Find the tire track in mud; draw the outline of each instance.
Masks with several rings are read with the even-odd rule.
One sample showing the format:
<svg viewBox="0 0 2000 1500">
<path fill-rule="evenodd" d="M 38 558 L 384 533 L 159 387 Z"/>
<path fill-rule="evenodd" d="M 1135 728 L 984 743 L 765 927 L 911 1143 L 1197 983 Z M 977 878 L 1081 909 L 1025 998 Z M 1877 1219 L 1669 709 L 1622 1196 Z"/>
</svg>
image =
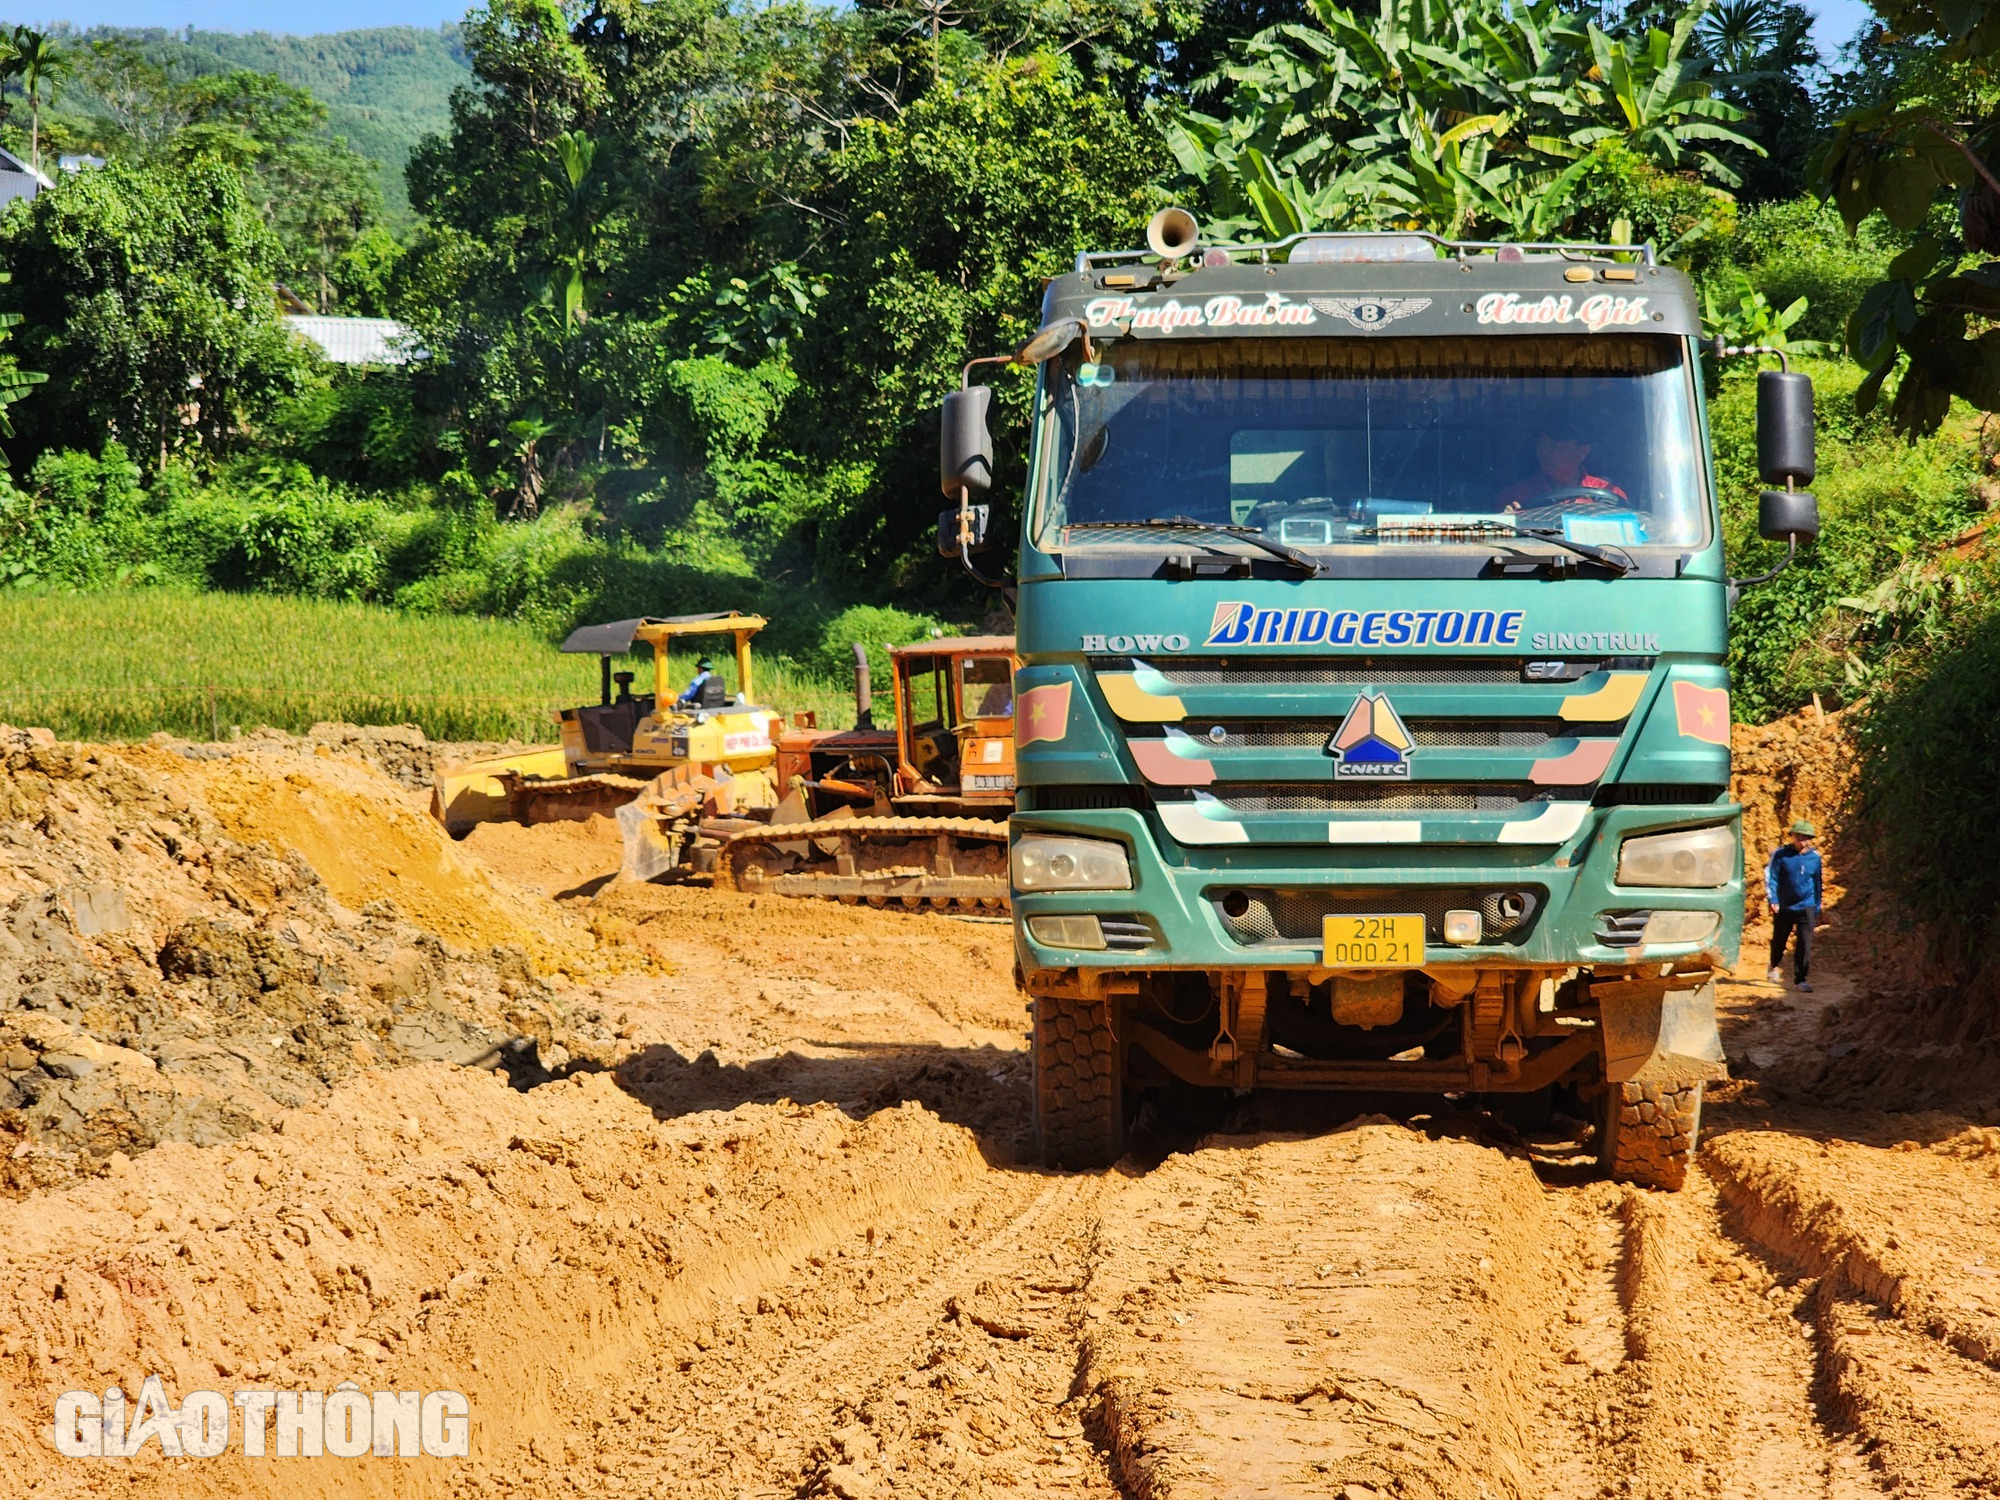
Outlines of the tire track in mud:
<svg viewBox="0 0 2000 1500">
<path fill-rule="evenodd" d="M 1705 1154 L 1732 1230 L 1775 1265 L 1807 1276 L 1801 1310 L 1813 1330 L 1817 1354 L 1816 1394 L 1825 1420 L 1866 1451 L 1871 1480 L 1900 1493 L 2000 1495 L 2000 1298 L 1991 1227 L 2000 1217 L 2000 1131 L 1973 1129 L 1930 1146 L 1904 1140 L 1887 1150 L 1839 1140 L 1820 1141 L 1775 1131 L 1743 1131 L 1714 1141 Z"/>
<path fill-rule="evenodd" d="M 1108 1204 L 1090 1296 L 1108 1310 L 1089 1347 L 1090 1374 L 1103 1385 L 1107 1437 L 1128 1493 L 1157 1500 L 1171 1497 L 1388 1494 L 1447 1497 L 1529 1493 L 1535 1390 L 1557 1301 L 1550 1219 L 1529 1166 L 1458 1140 L 1436 1140 L 1375 1117 L 1320 1138 L 1214 1138 L 1121 1188 Z"/>
<path fill-rule="evenodd" d="M 1815 1402 L 1819 1355 L 1800 1307 L 1812 1284 L 1772 1274 L 1724 1234 L 1716 1190 L 1698 1174 L 1681 1195 L 1651 1194 L 1600 1183 L 1546 1188 L 1525 1161 L 1457 1139 L 1434 1139 L 1382 1120 L 1364 1120 L 1321 1138 L 1217 1137 L 1108 1195 L 1091 1299 L 1108 1310 L 1087 1344 L 1088 1376 L 1102 1391 L 1103 1434 L 1127 1493 L 1155 1500 L 1216 1496 L 1465 1497 L 1723 1496 L 1748 1500 L 1879 1494 L 1851 1438 Z"/>
<path fill-rule="evenodd" d="M 1624 1235 L 1618 1277 L 1628 1359 L 1608 1381 L 1602 1462 L 1607 1486 L 1635 1496 L 1720 1496 L 1732 1500 L 1787 1500 L 1807 1496 L 1850 1497 L 1882 1493 L 1864 1479 L 1858 1446 L 1840 1430 L 1831 1430 L 1814 1395 L 1817 1352 L 1801 1306 L 1812 1285 L 1774 1274 L 1727 1236 L 1714 1185 L 1697 1171 L 1681 1193 L 1668 1195 L 1594 1185 L 1593 1197 L 1617 1196 L 1616 1213 Z"/>
<path fill-rule="evenodd" d="M 1105 1460 L 1083 1433 L 1076 1369 L 1084 1313 L 1080 1295 L 1104 1180 L 1000 1169 L 979 1185 L 879 1233 L 873 1225 L 834 1255 L 813 1257 L 805 1273 L 753 1299 L 738 1297 L 644 1380 L 619 1389 L 596 1424 L 605 1441 L 589 1450 L 548 1451 L 552 1471 L 526 1485 L 537 1492 L 559 1467 L 570 1489 L 586 1494 L 717 1496 L 979 1495 L 1018 1485 L 1038 1494 L 1109 1498 L 1116 1494 Z"/>
</svg>

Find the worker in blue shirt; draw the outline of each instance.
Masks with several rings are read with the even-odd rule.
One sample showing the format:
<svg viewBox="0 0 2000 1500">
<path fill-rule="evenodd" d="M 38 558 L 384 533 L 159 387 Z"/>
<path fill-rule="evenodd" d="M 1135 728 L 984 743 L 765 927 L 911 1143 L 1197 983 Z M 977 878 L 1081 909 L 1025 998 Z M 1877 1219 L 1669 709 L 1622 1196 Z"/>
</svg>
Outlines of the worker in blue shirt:
<svg viewBox="0 0 2000 1500">
<path fill-rule="evenodd" d="M 1767 863 L 1765 887 L 1774 922 L 1767 979 L 1774 984 L 1782 979 L 1781 965 L 1788 939 L 1795 934 L 1794 971 L 1797 989 L 1810 993 L 1814 989 L 1809 981 L 1812 939 L 1823 898 L 1823 874 L 1821 857 L 1815 847 L 1816 827 L 1803 818 L 1790 826 L 1785 843 L 1780 845 Z"/>
<path fill-rule="evenodd" d="M 699 703 L 702 688 L 712 675 L 713 665 L 711 658 L 701 657 L 697 664 L 697 671 L 689 686 L 677 699 L 677 706 L 693 706 Z"/>
</svg>

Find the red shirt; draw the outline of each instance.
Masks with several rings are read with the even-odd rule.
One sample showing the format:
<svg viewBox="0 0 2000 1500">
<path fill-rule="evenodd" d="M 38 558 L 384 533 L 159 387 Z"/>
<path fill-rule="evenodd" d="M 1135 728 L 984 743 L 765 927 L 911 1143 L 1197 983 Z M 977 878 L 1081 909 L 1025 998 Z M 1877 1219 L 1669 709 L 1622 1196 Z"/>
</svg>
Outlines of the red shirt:
<svg viewBox="0 0 2000 1500">
<path fill-rule="evenodd" d="M 1628 500 L 1626 493 L 1607 478 L 1585 472 L 1574 485 L 1564 485 L 1541 474 L 1525 479 L 1507 487 L 1498 497 L 1503 511 L 1523 508 L 1543 495 L 1582 487 L 1610 491 L 1622 501 Z"/>
</svg>

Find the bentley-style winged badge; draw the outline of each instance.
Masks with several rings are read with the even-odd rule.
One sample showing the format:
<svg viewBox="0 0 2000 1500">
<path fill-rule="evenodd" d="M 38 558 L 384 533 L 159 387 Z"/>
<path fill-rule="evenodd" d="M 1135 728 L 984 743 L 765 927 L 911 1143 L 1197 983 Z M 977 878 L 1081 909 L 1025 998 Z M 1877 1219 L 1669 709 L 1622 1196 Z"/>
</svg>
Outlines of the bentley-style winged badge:
<svg viewBox="0 0 2000 1500">
<path fill-rule="evenodd" d="M 1359 329 L 1372 331 L 1402 318 L 1421 312 L 1432 304 L 1432 298 L 1314 297 L 1307 299 L 1315 310 L 1344 320 Z"/>
</svg>

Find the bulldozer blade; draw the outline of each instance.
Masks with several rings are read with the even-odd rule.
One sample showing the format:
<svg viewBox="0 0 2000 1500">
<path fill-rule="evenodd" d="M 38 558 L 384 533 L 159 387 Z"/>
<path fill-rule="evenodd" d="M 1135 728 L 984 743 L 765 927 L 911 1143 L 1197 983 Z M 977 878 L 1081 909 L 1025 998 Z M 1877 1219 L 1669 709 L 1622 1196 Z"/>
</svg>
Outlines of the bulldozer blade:
<svg viewBox="0 0 2000 1500">
<path fill-rule="evenodd" d="M 682 838 L 657 812 L 637 802 L 630 802 L 616 810 L 623 843 L 620 879 L 641 882 L 650 881 L 677 868 L 681 861 Z"/>
<path fill-rule="evenodd" d="M 509 774 L 530 779 L 556 779 L 568 774 L 562 747 L 549 745 L 507 756 L 447 765 L 437 771 L 432 789 L 431 813 L 452 836 L 459 837 L 481 822 L 511 821 Z"/>
</svg>

